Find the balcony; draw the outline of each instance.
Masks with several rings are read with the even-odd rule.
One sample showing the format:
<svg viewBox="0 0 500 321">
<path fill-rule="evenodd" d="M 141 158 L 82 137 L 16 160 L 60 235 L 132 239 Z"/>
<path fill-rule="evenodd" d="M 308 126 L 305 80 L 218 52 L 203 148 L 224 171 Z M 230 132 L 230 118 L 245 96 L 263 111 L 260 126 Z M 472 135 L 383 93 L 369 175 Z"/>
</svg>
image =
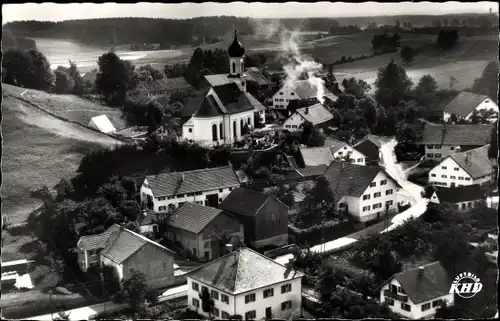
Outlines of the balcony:
<svg viewBox="0 0 500 321">
<path fill-rule="evenodd" d="M 407 302 L 408 301 L 408 297 L 405 295 L 403 295 L 398 293 L 394 293 L 389 290 L 384 290 L 384 296 L 389 297 L 396 300 L 403 302 Z"/>
</svg>

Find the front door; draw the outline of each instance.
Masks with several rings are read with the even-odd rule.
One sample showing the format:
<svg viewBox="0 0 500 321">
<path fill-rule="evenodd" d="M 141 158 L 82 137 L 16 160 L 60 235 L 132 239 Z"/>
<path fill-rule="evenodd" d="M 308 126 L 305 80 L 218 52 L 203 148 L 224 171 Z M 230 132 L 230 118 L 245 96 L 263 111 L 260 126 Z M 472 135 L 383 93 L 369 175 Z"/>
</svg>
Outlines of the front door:
<svg viewBox="0 0 500 321">
<path fill-rule="evenodd" d="M 455 183 L 452 182 L 450 186 L 451 187 L 455 187 Z"/>
<path fill-rule="evenodd" d="M 205 259 L 208 261 L 210 258 L 209 251 L 205 251 L 204 254 Z"/>
<path fill-rule="evenodd" d="M 206 198 L 207 202 L 206 206 L 213 207 L 218 207 L 218 194 L 213 194 L 209 195 L 206 195 Z"/>
<path fill-rule="evenodd" d="M 266 314 L 266 319 L 271 319 L 272 317 L 272 309 L 271 307 L 267 307 L 266 309 L 265 316 Z"/>
</svg>

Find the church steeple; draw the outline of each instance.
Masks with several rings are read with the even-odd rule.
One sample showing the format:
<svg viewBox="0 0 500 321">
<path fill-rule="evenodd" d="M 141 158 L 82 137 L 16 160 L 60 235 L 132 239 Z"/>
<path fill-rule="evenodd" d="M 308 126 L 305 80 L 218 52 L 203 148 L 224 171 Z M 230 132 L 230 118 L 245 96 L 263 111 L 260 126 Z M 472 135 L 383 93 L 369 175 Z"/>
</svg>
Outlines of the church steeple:
<svg viewBox="0 0 500 321">
<path fill-rule="evenodd" d="M 231 44 L 228 49 L 229 61 L 229 68 L 230 70 L 229 77 L 234 78 L 239 78 L 238 84 L 240 84 L 240 88 L 244 91 L 246 91 L 246 83 L 244 79 L 245 75 L 244 74 L 245 69 L 244 68 L 244 58 L 245 50 L 243 45 L 239 41 L 237 37 L 237 32 L 235 29 L 234 34 L 234 38 Z"/>
<path fill-rule="evenodd" d="M 237 32 L 235 29 L 234 34 L 234 39 L 231 45 L 229 46 L 228 51 L 229 57 L 234 58 L 239 58 L 244 56 L 245 52 L 245 50 L 242 44 L 238 41 L 237 36 Z"/>
</svg>

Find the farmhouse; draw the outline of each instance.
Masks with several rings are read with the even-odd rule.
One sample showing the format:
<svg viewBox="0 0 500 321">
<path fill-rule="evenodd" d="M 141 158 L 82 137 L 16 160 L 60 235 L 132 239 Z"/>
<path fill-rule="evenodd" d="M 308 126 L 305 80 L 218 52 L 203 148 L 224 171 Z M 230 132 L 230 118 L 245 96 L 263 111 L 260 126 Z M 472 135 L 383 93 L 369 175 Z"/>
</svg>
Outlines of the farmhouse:
<svg viewBox="0 0 500 321">
<path fill-rule="evenodd" d="M 349 214 L 357 221 L 364 222 L 379 218 L 387 213 L 394 213 L 397 209 L 397 192 L 400 186 L 386 171 L 379 167 L 357 165 L 346 162 L 333 161 L 328 167 L 324 173 L 334 197 L 337 202 L 337 207 L 339 211 Z"/>
<path fill-rule="evenodd" d="M 353 146 L 356 150 L 366 156 L 365 162 L 368 164 L 378 164 L 380 159 L 380 149 L 382 145 L 380 138 L 374 135 L 367 135 L 360 141 Z"/>
<path fill-rule="evenodd" d="M 106 115 L 102 115 L 94 117 L 90 120 L 90 121 L 88 125 L 90 127 L 100 131 L 104 133 L 112 133 L 116 131 L 115 127 L 113 125 Z"/>
<path fill-rule="evenodd" d="M 215 207 L 235 188 L 241 186 L 238 178 L 231 165 L 222 167 L 195 170 L 182 172 L 162 173 L 155 175 L 150 175 L 146 177 L 140 189 L 141 199 L 143 206 L 156 212 L 165 212 L 178 207 L 187 202 L 200 204 Z"/>
<path fill-rule="evenodd" d="M 484 146 L 490 143 L 492 126 L 490 125 L 454 125 L 425 123 L 423 133 L 423 137 L 422 142 L 425 146 L 425 155 L 426 159 L 439 161 L 454 153 L 461 152 Z"/>
<path fill-rule="evenodd" d="M 193 255 L 199 259 L 208 261 L 220 256 L 222 252 L 220 240 L 215 237 L 222 233 L 226 233 L 231 236 L 237 236 L 243 239 L 244 235 L 243 225 L 232 215 L 220 209 L 191 203 L 185 203 L 173 213 L 166 228 L 166 235 L 169 240 L 178 242 Z"/>
<path fill-rule="evenodd" d="M 412 319 L 417 319 L 430 318 L 436 313 L 436 309 L 440 307 L 443 301 L 450 305 L 454 305 L 454 294 L 449 293 L 451 282 L 447 272 L 439 262 L 434 262 L 415 269 L 408 270 L 403 272 L 397 273 L 383 284 L 380 289 L 380 301 L 388 304 L 391 310 L 405 318 Z"/>
<path fill-rule="evenodd" d="M 301 126 L 307 122 L 311 123 L 314 126 L 322 125 L 329 121 L 333 119 L 333 116 L 329 110 L 321 104 L 318 103 L 309 107 L 299 108 L 286 119 L 283 124 L 283 128 L 292 131 L 296 131 L 300 130 Z"/>
<path fill-rule="evenodd" d="M 468 186 L 457 187 L 451 188 L 441 188 L 434 192 L 429 201 L 431 203 L 439 204 L 442 203 L 449 203 L 453 204 L 456 208 L 458 210 L 464 211 L 475 207 L 486 199 L 486 195 L 485 191 L 478 185 L 470 185 Z"/>
<path fill-rule="evenodd" d="M 498 118 L 498 111 L 499 113 L 498 105 L 486 95 L 481 95 L 463 91 L 455 97 L 449 104 L 444 107 L 443 114 L 443 120 L 446 122 L 457 122 L 461 120 L 469 121 L 470 122 L 474 113 L 484 113 L 488 121 L 495 122 Z"/>
<path fill-rule="evenodd" d="M 273 104 L 273 108 L 276 109 L 287 110 L 290 101 L 299 99 L 300 100 L 310 100 L 318 102 L 318 86 L 314 83 L 308 80 L 299 80 L 292 83 L 283 85 L 272 97 Z M 325 88 L 323 88 L 323 98 L 327 97 L 326 98 L 332 101 L 336 101 L 338 97 Z"/>
<path fill-rule="evenodd" d="M 172 282 L 173 272 L 174 256 L 175 252 L 143 236 L 114 223 L 109 229 L 102 233 L 96 235 L 82 236 L 77 243 L 78 253 L 78 262 L 81 269 L 85 271 L 92 266 L 101 266 L 106 265 L 114 267 L 120 280 L 129 278 L 133 270 L 138 271 L 143 273 L 150 284 L 157 287 L 165 286 Z"/>
<path fill-rule="evenodd" d="M 329 165 L 334 160 L 348 160 L 352 163 L 360 165 L 365 165 L 365 161 L 366 157 L 361 153 L 346 143 L 331 138 L 325 139 L 325 147 L 300 148 L 300 152 L 305 166 Z"/>
<path fill-rule="evenodd" d="M 470 150 L 466 152 L 452 154 L 444 159 L 437 165 L 429 171 L 429 183 L 436 186 L 445 187 L 457 187 L 471 185 L 486 185 L 492 183 L 495 178 L 495 165 L 488 159 L 488 145 L 482 147 Z"/>
<path fill-rule="evenodd" d="M 206 288 L 215 302 L 211 315 L 217 319 L 227 319 L 233 315 L 240 315 L 247 320 L 257 320 L 278 318 L 287 319 L 296 311 L 301 310 L 302 298 L 302 290 L 301 279 L 303 274 L 275 262 L 269 258 L 248 248 L 242 248 L 206 264 L 192 271 L 187 274 L 188 296 L 188 308 L 208 318 L 209 314 L 202 310 L 200 295 Z"/>
<path fill-rule="evenodd" d="M 279 246 L 288 244 L 288 207 L 276 198 L 272 196 L 260 192 L 245 188 L 235 188 L 219 206 L 219 208 L 233 214 L 239 218 L 244 226 L 246 240 L 258 247 L 262 247 L 268 245 L 274 245 Z"/>
</svg>

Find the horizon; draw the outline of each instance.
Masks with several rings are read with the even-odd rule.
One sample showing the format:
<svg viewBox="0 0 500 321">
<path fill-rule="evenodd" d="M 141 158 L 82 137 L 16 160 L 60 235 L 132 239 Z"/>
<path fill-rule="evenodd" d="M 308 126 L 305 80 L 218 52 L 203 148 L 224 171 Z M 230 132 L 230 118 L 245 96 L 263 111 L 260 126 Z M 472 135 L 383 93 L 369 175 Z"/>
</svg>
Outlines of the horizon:
<svg viewBox="0 0 500 321">
<path fill-rule="evenodd" d="M 184 20 L 203 17 L 211 17 L 230 16 L 240 18 L 267 19 L 334 18 L 357 18 L 403 16 L 434 16 L 472 14 L 488 14 L 491 8 L 492 13 L 498 14 L 498 2 L 488 2 L 462 3 L 454 1 L 441 3 L 421 2 L 377 3 L 373 2 L 355 3 L 331 3 L 327 2 L 305 3 L 290 2 L 282 3 L 245 3 L 241 2 L 221 3 L 186 3 L 174 4 L 144 3 L 128 4 L 106 3 L 102 4 L 82 3 L 71 3 L 67 4 L 45 3 L 6 4 L 2 6 L 3 21 L 2 25 L 12 22 L 31 21 L 42 21 L 59 22 L 71 20 L 84 20 L 114 18 L 150 18 Z M 354 17 L 350 12 L 358 12 Z M 257 14 L 249 14 L 249 12 L 257 12 Z M 263 11 L 267 15 L 259 15 Z"/>
</svg>

